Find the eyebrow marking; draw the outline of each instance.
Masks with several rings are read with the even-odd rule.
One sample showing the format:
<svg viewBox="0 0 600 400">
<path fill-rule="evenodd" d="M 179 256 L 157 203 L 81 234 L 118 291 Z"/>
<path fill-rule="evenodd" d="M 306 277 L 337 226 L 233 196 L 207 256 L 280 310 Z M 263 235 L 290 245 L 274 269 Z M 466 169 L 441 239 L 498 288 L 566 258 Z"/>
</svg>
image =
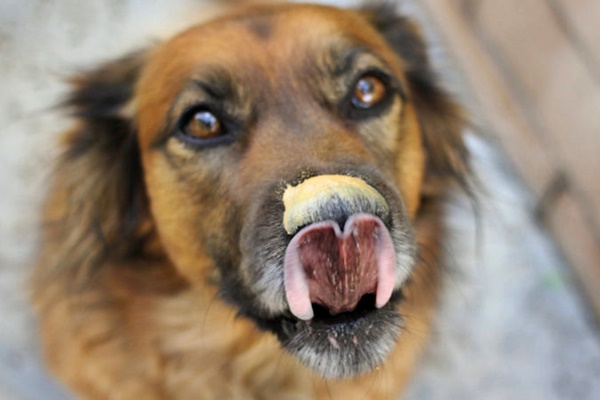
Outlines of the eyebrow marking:
<svg viewBox="0 0 600 400">
<path fill-rule="evenodd" d="M 248 21 L 246 25 L 248 30 L 253 34 L 260 39 L 264 40 L 268 40 L 272 36 L 273 32 L 273 23 L 265 18 L 257 17 Z"/>
<path fill-rule="evenodd" d="M 232 77 L 228 72 L 221 69 L 212 69 L 202 73 L 202 78 L 192 78 L 175 98 L 169 107 L 165 116 L 164 124 L 159 133 L 151 145 L 154 148 L 158 148 L 165 145 L 165 144 L 171 136 L 171 131 L 179 117 L 175 115 L 178 106 L 189 102 L 185 100 L 188 97 L 197 97 L 193 93 L 202 92 L 204 98 L 203 102 L 223 103 L 235 97 L 235 90 Z M 190 105 L 195 101 L 189 101 Z"/>
<path fill-rule="evenodd" d="M 331 73 L 334 78 L 339 78 L 345 75 L 355 75 L 358 73 L 367 73 L 371 71 L 381 70 L 389 78 L 392 88 L 396 90 L 402 101 L 408 101 L 408 96 L 405 88 L 401 80 L 387 67 L 387 63 L 375 54 L 362 47 L 353 47 L 348 49 L 333 49 L 331 52 L 331 58 L 333 62 L 330 68 Z M 375 64 L 357 71 L 357 65 L 361 57 L 370 57 L 378 61 L 379 66 Z"/>
<path fill-rule="evenodd" d="M 204 75 L 203 79 L 193 79 L 192 82 L 196 87 L 200 89 L 209 97 L 215 100 L 220 101 L 233 97 L 235 91 L 232 78 L 229 74 L 223 71 L 215 71 Z"/>
<path fill-rule="evenodd" d="M 358 58 L 365 53 L 364 49 L 355 47 L 349 50 L 345 50 L 343 54 L 338 50 L 334 50 L 330 53 L 334 64 L 331 72 L 334 77 L 338 77 L 349 74 L 353 71 Z M 337 60 L 341 58 L 341 62 Z"/>
</svg>

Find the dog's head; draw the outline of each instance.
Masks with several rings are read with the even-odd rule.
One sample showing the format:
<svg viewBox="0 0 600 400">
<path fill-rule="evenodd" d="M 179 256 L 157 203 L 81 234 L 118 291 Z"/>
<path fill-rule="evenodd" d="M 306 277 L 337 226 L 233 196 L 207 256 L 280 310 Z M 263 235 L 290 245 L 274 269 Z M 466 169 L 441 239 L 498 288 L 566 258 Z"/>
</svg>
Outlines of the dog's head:
<svg viewBox="0 0 600 400">
<path fill-rule="evenodd" d="M 136 258 L 151 224 L 163 249 L 175 268 L 192 286 L 216 285 L 221 297 L 260 327 L 276 334 L 284 348 L 325 377 L 339 378 L 359 374 L 380 365 L 394 345 L 403 323 L 396 306 L 418 260 L 414 225 L 426 183 L 462 174 L 465 170 L 460 111 L 436 83 L 425 54 L 424 43 L 414 25 L 385 7 L 352 11 L 319 6 L 285 5 L 247 9 L 193 28 L 151 50 L 122 59 L 76 79 L 77 88 L 70 100 L 81 122 L 70 137 L 68 159 L 84 184 L 76 191 L 92 205 L 86 209 L 95 232 L 101 232 L 108 249 L 97 257 Z"/>
</svg>

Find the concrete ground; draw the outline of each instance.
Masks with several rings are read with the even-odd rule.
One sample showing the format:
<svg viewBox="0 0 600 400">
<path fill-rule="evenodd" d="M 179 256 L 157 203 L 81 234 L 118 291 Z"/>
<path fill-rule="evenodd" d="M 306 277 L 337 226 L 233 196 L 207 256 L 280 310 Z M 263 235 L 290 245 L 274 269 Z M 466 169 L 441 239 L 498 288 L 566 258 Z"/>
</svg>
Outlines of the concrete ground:
<svg viewBox="0 0 600 400">
<path fill-rule="evenodd" d="M 453 266 L 447 273 L 444 297 L 431 343 L 405 398 L 419 400 L 448 399 L 482 400 L 507 399 L 551 400 L 556 399 L 600 399 L 600 335 L 596 324 L 579 294 L 577 285 L 551 242 L 532 220 L 530 199 L 490 141 L 469 135 L 469 142 L 483 186 L 479 229 L 467 200 L 459 196 L 449 205 L 449 224 L 454 232 L 448 253 Z M 57 400 L 69 397 L 48 375 L 40 362 L 34 324 L 27 303 L 25 280 L 38 245 L 38 217 L 49 169 L 56 155 L 55 138 L 67 122 L 52 108 L 66 89 L 61 79 L 78 69 L 151 43 L 174 32 L 205 13 L 197 0 L 154 1 L 0 0 L 0 400 Z M 456 88 L 460 80 L 448 73 Z M 419 15 L 418 6 L 407 7 Z"/>
</svg>

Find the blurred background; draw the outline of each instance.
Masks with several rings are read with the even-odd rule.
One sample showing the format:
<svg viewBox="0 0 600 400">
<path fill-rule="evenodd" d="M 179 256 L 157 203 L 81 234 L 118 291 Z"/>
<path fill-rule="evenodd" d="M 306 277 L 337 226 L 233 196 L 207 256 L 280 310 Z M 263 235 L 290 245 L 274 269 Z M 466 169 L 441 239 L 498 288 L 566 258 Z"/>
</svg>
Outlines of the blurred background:
<svg viewBox="0 0 600 400">
<path fill-rule="evenodd" d="M 447 253 L 449 265 L 443 298 L 429 346 L 404 399 L 600 399 L 600 155 L 600 3 L 596 0 L 399 0 L 399 9 L 419 19 L 431 44 L 431 55 L 447 86 L 467 106 L 474 122 L 466 136 L 481 186 L 479 217 L 475 217 L 470 202 L 458 193 L 449 204 L 448 223 L 453 234 Z M 48 176 L 57 155 L 56 137 L 69 123 L 55 107 L 67 89 L 63 80 L 71 74 L 140 47 L 149 46 L 200 20 L 208 18 L 233 1 L 183 0 L 0 0 L 0 400 L 69 399 L 68 394 L 47 375 L 40 360 L 34 321 L 27 304 L 26 279 L 39 243 L 38 218 Z M 346 6 L 360 3 L 356 1 L 332 0 L 318 2 Z"/>
</svg>

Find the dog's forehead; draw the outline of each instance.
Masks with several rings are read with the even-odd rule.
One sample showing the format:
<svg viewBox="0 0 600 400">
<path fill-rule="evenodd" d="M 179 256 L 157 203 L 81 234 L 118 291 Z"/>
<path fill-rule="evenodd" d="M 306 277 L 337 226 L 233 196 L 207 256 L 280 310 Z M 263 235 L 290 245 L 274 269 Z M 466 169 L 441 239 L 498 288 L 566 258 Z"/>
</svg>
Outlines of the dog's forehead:
<svg viewBox="0 0 600 400">
<path fill-rule="evenodd" d="M 370 25 L 359 10 L 341 9 L 327 6 L 300 4 L 283 4 L 285 5 L 273 6 L 251 7 L 213 20 L 196 26 L 179 36 L 182 37 L 212 35 L 216 40 L 220 32 L 223 39 L 230 40 L 229 34 L 237 35 L 237 39 L 251 38 L 258 39 L 261 45 L 305 42 L 313 38 L 325 38 L 330 35 L 345 35 L 361 36 Z"/>
<path fill-rule="evenodd" d="M 152 52 L 138 87 L 140 95 L 138 102 L 142 109 L 153 110 L 142 124 L 158 127 L 160 117 L 166 114 L 168 107 L 190 80 L 201 79 L 206 70 L 225 70 L 236 79 L 236 84 L 252 86 L 284 81 L 293 85 L 295 79 L 305 78 L 307 67 L 321 66 L 325 69 L 336 66 L 325 65 L 345 49 L 368 48 L 370 52 L 381 55 L 382 59 L 393 59 L 395 55 L 376 31 L 359 12 L 315 5 L 288 5 L 254 7 L 193 27 L 160 46 Z"/>
<path fill-rule="evenodd" d="M 182 75 L 190 74 L 204 65 L 221 63 L 231 68 L 242 67 L 248 68 L 258 67 L 262 70 L 281 68 L 296 64 L 301 60 L 323 54 L 330 48 L 355 43 L 375 51 L 387 51 L 385 43 L 365 19 L 357 11 L 312 5 L 288 5 L 251 8 L 249 11 L 226 16 L 191 28 L 159 47 L 154 53 L 150 61 L 163 67 L 167 62 Z M 163 69 L 156 69 L 157 73 L 164 76 Z"/>
</svg>

